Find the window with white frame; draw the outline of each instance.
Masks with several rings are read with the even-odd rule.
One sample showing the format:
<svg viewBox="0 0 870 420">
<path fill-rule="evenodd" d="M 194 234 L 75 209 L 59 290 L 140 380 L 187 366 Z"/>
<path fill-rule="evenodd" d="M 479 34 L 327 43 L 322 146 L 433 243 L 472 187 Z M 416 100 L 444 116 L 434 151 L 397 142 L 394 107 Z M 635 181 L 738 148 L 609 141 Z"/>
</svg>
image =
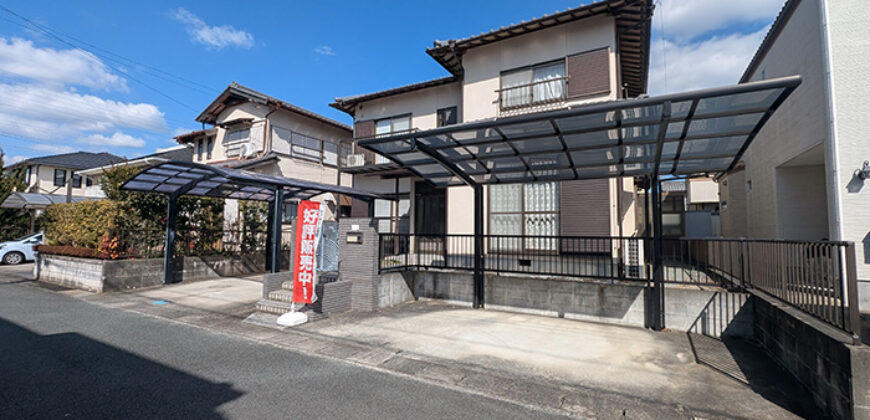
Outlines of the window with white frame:
<svg viewBox="0 0 870 420">
<path fill-rule="evenodd" d="M 500 103 L 502 108 L 506 108 L 530 105 L 540 103 L 556 101 L 564 98 L 566 92 L 565 87 L 566 73 L 564 59 L 551 62 L 503 72 L 501 76 Z"/>
<path fill-rule="evenodd" d="M 322 158 L 322 141 L 317 139 L 293 132 L 291 135 L 292 156 L 295 157 L 304 159 L 313 160 L 320 162 Z"/>
<path fill-rule="evenodd" d="M 377 120 L 375 122 L 375 133 L 376 137 L 381 137 L 404 132 L 409 132 L 411 129 L 411 114 L 406 114 L 408 115 L 396 116 L 389 118 Z M 390 160 L 380 155 L 376 154 L 375 164 L 390 163 Z"/>
<path fill-rule="evenodd" d="M 248 140 L 250 137 L 250 127 L 245 127 L 243 128 L 236 128 L 228 130 L 225 134 L 223 141 L 224 144 L 228 144 L 240 142 Z"/>
<path fill-rule="evenodd" d="M 504 250 L 534 249 L 539 250 L 555 250 L 557 245 L 556 241 L 552 239 L 536 239 L 527 237 L 544 236 L 559 236 L 559 182 L 544 182 L 540 183 L 489 185 L 489 233 L 493 235 L 502 235 L 523 236 L 523 239 L 504 239 L 493 242 L 490 246 Z"/>
<path fill-rule="evenodd" d="M 338 162 L 338 144 L 327 141 L 323 141 L 323 165 L 337 166 Z"/>
</svg>

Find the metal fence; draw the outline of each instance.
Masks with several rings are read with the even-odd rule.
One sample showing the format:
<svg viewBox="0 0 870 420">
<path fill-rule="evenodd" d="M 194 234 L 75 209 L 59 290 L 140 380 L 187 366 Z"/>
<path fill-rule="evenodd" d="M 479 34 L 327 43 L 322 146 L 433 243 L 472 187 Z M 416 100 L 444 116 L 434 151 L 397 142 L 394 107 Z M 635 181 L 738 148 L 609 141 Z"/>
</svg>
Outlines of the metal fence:
<svg viewBox="0 0 870 420">
<path fill-rule="evenodd" d="M 857 298 L 854 245 L 848 242 L 819 242 L 707 238 L 666 238 L 662 240 L 663 280 L 668 283 L 717 286 L 734 289 L 754 288 L 762 291 L 846 332 L 858 334 L 860 326 Z M 484 235 L 483 269 L 488 272 L 631 281 L 652 281 L 652 239 L 639 237 L 520 236 L 502 235 Z M 437 268 L 473 271 L 474 235 L 435 235 L 381 234 L 379 245 L 379 272 Z"/>
</svg>

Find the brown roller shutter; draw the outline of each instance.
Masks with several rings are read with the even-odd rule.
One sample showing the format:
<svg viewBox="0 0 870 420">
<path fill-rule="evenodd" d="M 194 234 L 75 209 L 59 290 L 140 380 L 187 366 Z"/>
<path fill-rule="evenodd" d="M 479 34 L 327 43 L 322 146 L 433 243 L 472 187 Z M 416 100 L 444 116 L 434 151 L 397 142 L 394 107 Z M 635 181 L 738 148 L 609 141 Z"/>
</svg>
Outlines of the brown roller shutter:
<svg viewBox="0 0 870 420">
<path fill-rule="evenodd" d="M 604 94 L 610 93 L 610 71 L 609 48 L 604 48 L 574 55 L 567 57 L 567 74 L 568 78 L 567 89 L 567 95 L 569 98 Z"/>
<path fill-rule="evenodd" d="M 355 122 L 354 127 L 354 138 L 362 138 L 373 137 L 375 133 L 375 125 L 373 120 L 369 120 L 365 121 L 361 121 Z"/>
<path fill-rule="evenodd" d="M 610 191 L 608 178 L 587 180 L 564 181 L 560 183 L 560 220 L 561 236 L 610 236 Z M 578 241 L 564 240 L 562 246 L 562 251 L 567 253 L 578 252 L 608 252 L 609 248 L 604 241 Z"/>
</svg>

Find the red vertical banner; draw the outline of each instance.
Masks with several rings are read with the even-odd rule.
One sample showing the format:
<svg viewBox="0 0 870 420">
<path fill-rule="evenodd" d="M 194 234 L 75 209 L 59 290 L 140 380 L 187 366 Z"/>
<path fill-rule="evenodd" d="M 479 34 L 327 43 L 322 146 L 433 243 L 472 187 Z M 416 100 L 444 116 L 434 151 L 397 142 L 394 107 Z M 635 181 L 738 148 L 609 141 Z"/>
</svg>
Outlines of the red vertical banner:
<svg viewBox="0 0 870 420">
<path fill-rule="evenodd" d="M 301 201 L 298 205 L 295 236 L 295 249 L 293 282 L 293 301 L 299 303 L 313 303 L 317 298 L 314 291 L 316 280 L 316 251 L 319 240 L 323 215 L 320 203 L 311 201 Z"/>
</svg>

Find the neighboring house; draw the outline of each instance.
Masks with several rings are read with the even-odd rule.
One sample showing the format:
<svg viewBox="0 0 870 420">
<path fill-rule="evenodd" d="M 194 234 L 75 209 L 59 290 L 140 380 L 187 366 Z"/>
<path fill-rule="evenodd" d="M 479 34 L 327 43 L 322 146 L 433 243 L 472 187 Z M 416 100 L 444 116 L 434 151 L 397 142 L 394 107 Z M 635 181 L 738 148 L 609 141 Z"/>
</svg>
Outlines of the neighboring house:
<svg viewBox="0 0 870 420">
<path fill-rule="evenodd" d="M 164 149 L 160 149 L 155 153 L 124 161 L 107 165 L 99 166 L 79 171 L 77 173 L 92 180 L 92 185 L 86 191 L 86 197 L 101 198 L 105 197 L 101 184 L 102 175 L 105 170 L 120 166 L 142 167 L 170 160 L 187 161 L 192 161 L 193 151 L 191 145 L 181 145 Z"/>
<path fill-rule="evenodd" d="M 368 94 L 338 98 L 330 105 L 354 117 L 354 139 L 359 139 L 412 130 L 424 130 L 452 124 L 566 108 L 586 103 L 636 97 L 646 92 L 652 7 L 651 0 L 609 0 L 582 6 L 467 38 L 436 42 L 426 52 L 449 72 L 450 76 Z M 528 235 L 587 235 L 592 236 L 631 235 L 636 233 L 636 192 L 632 178 L 486 186 L 486 232 L 493 234 Z M 378 218 L 380 232 L 469 234 L 473 232 L 472 189 L 464 186 L 436 189 L 384 158 L 359 148 L 345 160 L 341 171 L 354 175 L 353 187 L 393 195 L 398 201 L 377 200 L 371 205 L 354 201 L 353 216 Z"/>
<path fill-rule="evenodd" d="M 70 195 L 78 197 L 84 197 L 92 195 L 99 187 L 94 177 L 82 174 L 82 171 L 91 168 L 105 166 L 123 162 L 124 158 L 108 153 L 74 152 L 70 153 L 39 157 L 28 159 L 9 166 L 3 170 L 9 171 L 18 168 L 25 168 L 25 181 L 27 186 L 23 192 L 45 194 L 66 195 L 69 181 Z"/>
<path fill-rule="evenodd" d="M 720 232 L 719 222 L 719 197 L 718 186 L 711 178 L 691 178 L 667 180 L 662 182 L 662 209 L 663 235 L 673 237 L 679 237 L 700 238 L 718 236 Z M 642 197 L 638 203 L 641 207 L 645 201 Z M 638 211 L 640 219 L 647 213 L 642 214 Z M 645 226 L 640 221 L 637 226 Z"/>
<path fill-rule="evenodd" d="M 247 170 L 255 172 L 317 182 L 350 186 L 353 178 L 349 175 L 339 176 L 338 168 L 340 156 L 347 156 L 350 152 L 340 152 L 341 140 L 352 137 L 352 127 L 300 107 L 269 96 L 233 82 L 195 119 L 199 122 L 213 127 L 180 135 L 175 138 L 179 143 L 193 145 L 193 162 Z M 350 202 L 340 197 L 320 198 L 328 203 L 331 211 L 335 211 L 335 206 L 344 206 L 344 212 L 350 212 Z M 236 200 L 228 200 L 226 215 L 229 221 L 237 217 Z M 286 220 L 292 218 L 293 206 L 289 205 L 285 207 Z"/>
<path fill-rule="evenodd" d="M 856 243 L 857 270 L 864 296 L 870 296 L 870 189 L 858 174 L 870 156 L 867 116 L 870 94 L 870 13 L 865 0 L 788 0 L 742 76 L 741 83 L 795 74 L 803 76 L 803 82 L 770 119 L 744 154 L 742 164 L 721 181 L 722 233 L 728 237 L 778 238 L 796 240 L 846 240 Z"/>
</svg>

